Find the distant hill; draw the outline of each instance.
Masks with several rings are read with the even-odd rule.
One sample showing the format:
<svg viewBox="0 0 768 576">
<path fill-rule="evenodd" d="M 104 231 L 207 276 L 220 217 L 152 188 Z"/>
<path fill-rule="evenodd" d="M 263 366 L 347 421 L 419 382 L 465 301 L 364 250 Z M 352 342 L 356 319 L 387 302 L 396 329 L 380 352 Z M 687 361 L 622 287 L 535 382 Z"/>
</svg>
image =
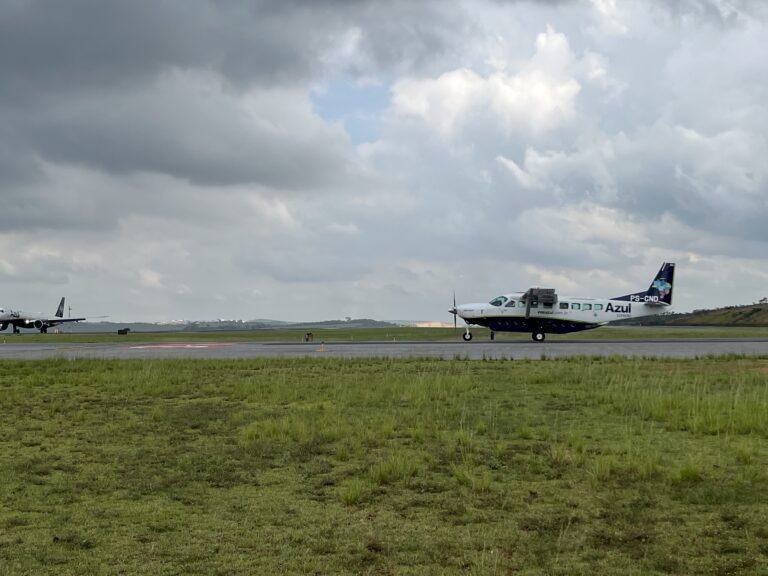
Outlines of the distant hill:
<svg viewBox="0 0 768 576">
<path fill-rule="evenodd" d="M 708 310 L 696 310 L 690 313 L 672 313 L 642 318 L 637 318 L 611 323 L 615 325 L 659 325 L 682 326 L 768 326 L 768 304 L 751 304 L 753 305 L 733 306 Z"/>
<path fill-rule="evenodd" d="M 368 319 L 352 319 L 348 320 L 335 320 L 312 322 L 301 322 L 257 321 L 235 322 L 190 322 L 183 329 L 187 331 L 237 330 L 252 330 L 275 329 L 300 330 L 349 328 L 385 328 L 398 326 L 396 324 Z"/>
<path fill-rule="evenodd" d="M 119 329 L 129 328 L 131 332 L 173 332 L 177 331 L 198 332 L 256 330 L 312 330 L 346 328 L 390 328 L 398 325 L 394 323 L 385 322 L 368 319 L 351 319 L 349 320 L 333 320 L 317 322 L 287 322 L 271 320 L 238 321 L 234 320 L 178 322 L 172 323 L 131 323 L 103 322 L 87 322 L 67 324 L 57 328 L 64 332 L 73 333 L 115 332 Z"/>
<path fill-rule="evenodd" d="M 768 304 L 754 304 L 752 305 L 737 306 L 708 310 L 697 310 L 691 313 L 670 320 L 669 325 L 709 325 L 724 326 L 728 325 L 739 326 L 768 326 Z"/>
</svg>

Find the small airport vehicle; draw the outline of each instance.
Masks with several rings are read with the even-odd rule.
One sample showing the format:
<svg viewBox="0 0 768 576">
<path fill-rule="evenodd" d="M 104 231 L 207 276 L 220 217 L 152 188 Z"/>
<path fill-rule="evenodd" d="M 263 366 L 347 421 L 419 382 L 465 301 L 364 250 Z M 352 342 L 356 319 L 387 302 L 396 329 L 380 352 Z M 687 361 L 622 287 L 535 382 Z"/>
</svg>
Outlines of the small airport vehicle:
<svg viewBox="0 0 768 576">
<path fill-rule="evenodd" d="M 472 340 L 471 325 L 490 328 L 492 339 L 495 332 L 530 332 L 534 341 L 541 342 L 545 340 L 545 334 L 560 334 L 593 329 L 615 320 L 661 314 L 671 306 L 675 263 L 664 263 L 648 289 L 644 291 L 608 299 L 581 298 L 560 296 L 551 288 L 531 288 L 524 292 L 517 292 L 499 296 L 487 303 L 464 304 L 457 306 L 454 299 L 454 307 L 448 311 L 454 315 L 454 326 L 457 317 L 461 317 L 467 324 L 463 339 L 468 342 Z"/>
<path fill-rule="evenodd" d="M 87 318 L 64 318 L 64 308 L 65 298 L 62 297 L 57 310 L 53 318 L 45 316 L 29 314 L 19 310 L 15 310 L 0 308 L 0 331 L 4 331 L 10 324 L 13 328 L 13 333 L 18 334 L 21 328 L 39 330 L 41 334 L 47 333 L 48 328 L 64 323 L 84 321 Z"/>
</svg>

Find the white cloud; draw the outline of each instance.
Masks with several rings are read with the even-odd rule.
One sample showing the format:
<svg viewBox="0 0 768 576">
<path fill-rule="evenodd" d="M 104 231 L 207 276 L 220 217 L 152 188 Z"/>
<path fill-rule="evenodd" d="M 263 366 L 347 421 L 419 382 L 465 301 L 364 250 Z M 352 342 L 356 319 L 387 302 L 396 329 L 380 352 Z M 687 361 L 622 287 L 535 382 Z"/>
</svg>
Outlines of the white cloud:
<svg viewBox="0 0 768 576">
<path fill-rule="evenodd" d="M 596 12 L 599 16 L 602 32 L 617 35 L 625 35 L 629 30 L 629 24 L 626 9 L 626 2 L 620 2 L 617 0 L 590 0 Z"/>
<path fill-rule="evenodd" d="M 575 100 L 580 90 L 580 84 L 573 76 L 575 59 L 565 36 L 548 26 L 547 31 L 537 36 L 535 54 L 516 75 L 498 71 L 484 78 L 472 70 L 462 69 L 447 72 L 434 79 L 408 79 L 397 82 L 393 88 L 393 104 L 395 113 L 420 118 L 444 137 L 455 137 L 464 127 L 486 113 L 490 113 L 495 121 L 500 122 L 507 134 L 522 129 L 535 134 L 549 131 L 569 122 L 575 116 Z"/>
<path fill-rule="evenodd" d="M 162 276 L 159 272 L 146 268 L 139 270 L 139 281 L 142 287 L 149 288 L 163 288 Z"/>
</svg>

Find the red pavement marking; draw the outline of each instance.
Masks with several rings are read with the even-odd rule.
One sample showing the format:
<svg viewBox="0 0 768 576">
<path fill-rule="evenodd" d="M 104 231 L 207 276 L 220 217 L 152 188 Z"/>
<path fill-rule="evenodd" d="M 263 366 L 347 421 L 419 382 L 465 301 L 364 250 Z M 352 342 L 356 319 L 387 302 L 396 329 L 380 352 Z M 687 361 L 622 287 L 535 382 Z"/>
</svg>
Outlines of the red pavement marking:
<svg viewBox="0 0 768 576">
<path fill-rule="evenodd" d="M 133 346 L 129 347 L 132 349 L 198 349 L 219 348 L 233 345 L 229 343 L 165 343 L 163 344 L 153 344 Z"/>
</svg>

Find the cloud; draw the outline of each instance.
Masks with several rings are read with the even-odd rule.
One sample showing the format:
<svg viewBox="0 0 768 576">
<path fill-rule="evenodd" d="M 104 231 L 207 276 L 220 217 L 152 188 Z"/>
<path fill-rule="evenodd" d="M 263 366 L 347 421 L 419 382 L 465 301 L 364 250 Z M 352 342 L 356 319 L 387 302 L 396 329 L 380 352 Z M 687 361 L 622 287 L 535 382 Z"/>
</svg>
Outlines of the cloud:
<svg viewBox="0 0 768 576">
<path fill-rule="evenodd" d="M 163 288 L 162 275 L 156 271 L 149 269 L 144 268 L 144 269 L 139 270 L 139 281 L 141 285 L 146 288 Z"/>
<path fill-rule="evenodd" d="M 435 79 L 402 80 L 393 87 L 393 103 L 395 114 L 419 117 L 446 138 L 461 133 L 465 124 L 474 122 L 487 110 L 492 116 L 491 121 L 499 122 L 507 133 L 522 129 L 534 135 L 554 129 L 567 122 L 575 115 L 574 102 L 580 90 L 579 82 L 570 75 L 575 61 L 566 37 L 547 26 L 547 31 L 537 36 L 535 53 L 518 74 L 494 73 L 485 78 L 470 70 L 462 69 L 448 72 Z"/>
<path fill-rule="evenodd" d="M 346 134 L 340 127 L 325 124 L 312 111 L 309 98 L 294 91 L 266 90 L 235 95 L 215 77 L 208 74 L 175 72 L 162 75 L 151 84 L 106 95 L 99 93 L 59 101 L 43 110 L 17 115 L 11 120 L 12 136 L 50 163 L 81 165 L 111 173 L 155 172 L 210 185 L 251 183 L 273 188 L 303 189 L 327 186 L 334 182 L 334 174 L 355 172 L 356 167 Z"/>
</svg>

